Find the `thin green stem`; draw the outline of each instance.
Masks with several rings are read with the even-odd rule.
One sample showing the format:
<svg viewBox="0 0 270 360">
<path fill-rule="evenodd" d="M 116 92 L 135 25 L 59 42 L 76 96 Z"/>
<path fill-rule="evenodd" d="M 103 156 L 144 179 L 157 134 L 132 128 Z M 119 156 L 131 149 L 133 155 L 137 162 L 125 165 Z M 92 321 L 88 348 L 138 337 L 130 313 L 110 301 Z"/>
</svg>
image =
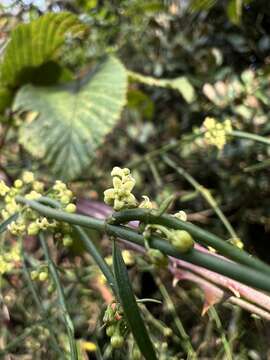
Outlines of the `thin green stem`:
<svg viewBox="0 0 270 360">
<path fill-rule="evenodd" d="M 250 140 L 261 143 L 265 144 L 270 146 L 270 139 L 256 134 L 245 132 L 237 130 L 233 130 L 230 134 L 231 135 L 238 138 Z"/>
<path fill-rule="evenodd" d="M 29 270 L 26 263 L 26 256 L 23 247 L 21 248 L 22 262 L 22 267 L 23 271 L 26 281 L 28 287 L 31 293 L 35 303 L 43 319 L 47 318 L 48 314 L 42 303 L 42 302 L 37 292 L 30 275 Z M 50 333 L 53 348 L 58 354 L 58 355 L 62 356 L 62 351 L 59 346 L 57 342 L 56 338 L 54 334 L 54 330 L 49 323 L 46 325 Z"/>
<path fill-rule="evenodd" d="M 56 267 L 50 255 L 49 251 L 48 246 L 43 233 L 42 232 L 39 236 L 40 243 L 43 249 L 45 258 L 48 264 L 49 269 L 56 287 L 58 295 L 59 303 L 62 310 L 63 319 L 67 329 L 68 337 L 70 346 L 70 350 L 71 360 L 78 360 L 78 356 L 76 343 L 74 335 L 74 327 L 70 316 L 67 307 L 65 299 L 64 292 L 57 271 Z"/>
<path fill-rule="evenodd" d="M 249 257 L 246 253 L 239 250 L 233 246 L 226 243 L 217 237 L 218 241 L 227 246 L 225 250 L 231 249 L 229 252 L 231 256 L 237 250 L 241 252 L 241 259 L 246 261 L 246 257 L 253 261 L 246 266 L 231 262 L 215 256 L 210 255 L 194 249 L 184 255 L 180 253 L 167 241 L 154 237 L 150 239 L 151 243 L 151 247 L 155 248 L 170 256 L 181 259 L 196 265 L 204 267 L 253 287 L 266 291 L 270 291 L 269 270 L 267 265 L 259 261 L 255 261 L 256 266 L 253 265 L 255 259 Z M 16 200 L 20 203 L 27 205 L 46 217 L 97 230 L 102 232 L 106 232 L 109 235 L 124 239 L 144 247 L 144 237 L 133 230 L 127 227 L 116 225 L 110 225 L 105 221 L 82 215 L 71 214 L 45 206 L 35 201 L 18 196 Z M 118 222 L 127 222 L 135 219 L 149 223 L 157 223 L 174 228 L 184 229 L 188 231 L 191 229 L 195 238 L 197 234 L 204 239 L 209 237 L 216 240 L 214 235 L 186 222 L 183 222 L 171 216 L 165 215 L 158 217 L 142 209 L 128 210 L 113 215 Z M 258 267 L 260 271 L 256 270 Z"/>
<path fill-rule="evenodd" d="M 170 167 L 175 170 L 178 174 L 184 177 L 194 188 L 194 189 L 198 191 L 211 207 L 224 225 L 228 232 L 232 238 L 238 238 L 238 237 L 235 231 L 230 223 L 218 205 L 216 201 L 208 189 L 207 189 L 198 183 L 196 179 L 194 178 L 187 172 L 181 167 L 179 166 L 167 156 L 163 155 L 162 158 L 165 163 Z"/>
<path fill-rule="evenodd" d="M 104 275 L 108 283 L 112 289 L 116 297 L 117 293 L 117 288 L 114 276 L 112 271 L 100 253 L 95 245 L 91 240 L 86 233 L 80 226 L 76 225 L 73 226 L 80 238 L 84 245 L 86 249 L 91 255 L 97 264 Z M 39 202 L 52 206 L 59 209 L 60 207 L 60 203 L 55 200 L 51 199 L 47 197 L 42 197 L 38 199 Z"/>
<path fill-rule="evenodd" d="M 189 231 L 188 232 L 193 236 L 195 240 L 206 246 L 210 246 L 216 249 L 223 255 L 235 261 L 268 274 L 270 274 L 270 267 L 259 259 L 251 257 L 251 255 L 227 242 L 221 238 L 195 225 L 188 222 L 182 221 L 179 219 L 170 215 L 155 216 L 151 211 L 142 209 L 131 209 L 114 213 L 113 217 L 116 223 L 126 223 L 133 220 L 138 220 L 148 224 L 158 224 L 166 226 L 170 228 Z"/>
<path fill-rule="evenodd" d="M 168 143 L 167 143 L 160 147 L 151 151 L 144 155 L 128 163 L 127 166 L 129 168 L 134 168 L 141 165 L 146 164 L 144 163 L 150 160 L 148 159 L 152 159 L 166 153 L 179 147 L 184 143 L 186 143 L 190 142 L 203 135 L 202 133 L 196 134 L 192 134 L 184 136 L 183 135 L 180 139 L 176 140 L 175 139 Z"/>
<path fill-rule="evenodd" d="M 233 360 L 233 353 L 232 355 L 230 344 L 226 337 L 226 335 L 223 329 L 222 324 L 218 315 L 217 311 L 216 311 L 214 306 L 213 306 L 211 307 L 210 307 L 208 311 L 209 311 L 211 317 L 212 317 L 216 324 L 216 326 L 221 336 L 222 343 L 224 348 L 224 351 L 226 355 L 226 359 L 229 360 Z"/>
<path fill-rule="evenodd" d="M 170 310 L 173 316 L 174 323 L 177 328 L 180 335 L 184 342 L 184 348 L 187 353 L 189 359 L 195 360 L 197 358 L 195 350 L 194 350 L 189 337 L 183 325 L 181 320 L 178 315 L 176 309 L 172 300 L 166 288 L 163 284 L 161 280 L 157 277 L 155 280 L 160 292 L 164 299 L 167 306 L 168 310 Z"/>
<path fill-rule="evenodd" d="M 104 275 L 108 283 L 112 289 L 116 297 L 117 295 L 117 288 L 114 276 L 110 268 L 93 243 L 88 237 L 86 233 L 80 226 L 74 225 L 74 227 L 79 235 L 81 240 L 83 243 L 86 249 L 91 255 L 97 264 Z"/>
<path fill-rule="evenodd" d="M 15 348 L 21 343 L 30 335 L 36 331 L 36 327 L 40 325 L 43 325 L 48 326 L 48 319 L 44 320 L 42 320 L 38 321 L 34 324 L 26 329 L 23 333 L 18 336 L 4 347 L 6 348 L 2 350 L 0 350 L 0 356 L 3 356 L 8 354 L 11 350 Z M 62 356 L 62 352 L 60 355 Z"/>
</svg>

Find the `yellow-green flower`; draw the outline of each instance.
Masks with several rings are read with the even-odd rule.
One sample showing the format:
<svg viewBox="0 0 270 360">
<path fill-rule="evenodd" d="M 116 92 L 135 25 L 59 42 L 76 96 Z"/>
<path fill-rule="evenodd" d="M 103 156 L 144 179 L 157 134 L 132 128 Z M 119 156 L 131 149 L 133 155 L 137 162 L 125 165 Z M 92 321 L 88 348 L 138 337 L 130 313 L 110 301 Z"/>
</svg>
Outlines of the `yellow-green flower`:
<svg viewBox="0 0 270 360">
<path fill-rule="evenodd" d="M 11 271 L 14 267 L 16 263 L 16 262 L 20 261 L 20 248 L 18 243 L 14 244 L 9 251 L 7 251 L 0 253 L 0 275 L 2 275 Z"/>
<path fill-rule="evenodd" d="M 25 171 L 22 176 L 22 179 L 25 184 L 29 184 L 33 182 L 34 180 L 34 175 L 33 173 L 29 171 Z"/>
<path fill-rule="evenodd" d="M 226 143 L 228 137 L 232 131 L 232 128 L 231 121 L 227 119 L 222 123 L 220 123 L 215 119 L 207 116 L 203 123 L 204 133 L 204 139 L 207 144 L 216 146 L 219 150 L 222 150 Z"/>
<path fill-rule="evenodd" d="M 0 196 L 2 196 L 2 197 L 6 195 L 10 190 L 10 189 L 5 183 L 2 179 L 0 182 Z"/>
<path fill-rule="evenodd" d="M 135 196 L 131 193 L 135 185 L 135 180 L 130 174 L 130 170 L 126 168 L 122 169 L 119 167 L 114 167 L 111 173 L 113 177 L 112 181 L 113 183 L 113 188 L 108 189 L 104 191 L 104 202 L 112 207 L 117 211 L 122 209 L 136 206 L 137 202 Z"/>
</svg>

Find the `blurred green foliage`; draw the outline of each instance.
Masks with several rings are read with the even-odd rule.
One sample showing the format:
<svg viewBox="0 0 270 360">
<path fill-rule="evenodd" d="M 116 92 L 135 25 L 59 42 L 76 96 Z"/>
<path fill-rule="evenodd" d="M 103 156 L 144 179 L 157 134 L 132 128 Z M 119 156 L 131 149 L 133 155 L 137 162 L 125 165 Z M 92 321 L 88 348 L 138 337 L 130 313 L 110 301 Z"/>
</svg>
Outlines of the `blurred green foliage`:
<svg viewBox="0 0 270 360">
<path fill-rule="evenodd" d="M 182 96 L 171 88 L 152 86 L 142 81 L 133 80 L 129 82 L 126 105 L 117 123 L 99 149 L 94 152 L 94 161 L 75 179 L 73 185 L 78 195 L 101 197 L 104 188 L 108 187 L 108 175 L 113 165 L 131 165 L 139 190 L 159 202 L 172 193 L 176 193 L 175 210 L 185 209 L 192 220 L 225 237 L 230 238 L 206 200 L 187 181 L 164 163 L 159 156 L 148 157 L 158 149 L 193 134 L 194 129 L 201 127 L 205 117 L 210 116 L 220 120 L 231 119 L 234 130 L 240 130 L 268 137 L 270 133 L 269 109 L 270 51 L 270 5 L 268 0 L 150 0 L 146 1 L 140 0 L 72 0 L 67 1 L 48 1 L 45 7 L 33 2 L 14 1 L 12 6 L 2 7 L 0 18 L 0 40 L 2 63 L 8 46 L 9 36 L 18 23 L 34 21 L 43 13 L 69 11 L 83 23 L 86 29 L 82 37 L 66 37 L 61 50 L 53 60 L 57 74 L 64 68 L 67 75 L 64 80 L 82 78 L 108 55 L 112 54 L 120 59 L 126 69 L 158 80 L 184 78 L 188 81 L 188 87 L 182 86 Z M 249 140 L 232 139 L 221 152 L 194 141 L 184 141 L 170 151 L 172 158 L 206 189 L 210 191 L 216 202 L 228 219 L 247 250 L 269 262 L 269 240 L 270 218 L 269 196 L 270 148 Z M 4 82 L 0 81 L 1 139 L 1 176 L 13 180 L 25 168 L 36 169 L 43 178 L 50 180 L 47 168 L 43 161 L 36 160 L 18 144 L 18 128 L 32 120 L 28 113 L 20 116 L 12 111 L 10 104 L 21 83 L 9 89 Z M 264 325 L 249 318 L 242 319 L 232 341 L 234 359 L 264 359 L 264 354 L 269 357 L 268 330 L 262 331 Z M 198 309 L 189 299 L 197 292 L 192 289 L 188 295 L 181 293 L 188 305 L 176 304 L 183 314 L 182 320 L 190 327 L 190 333 L 196 348 L 203 344 L 203 335 L 207 326 L 208 320 L 199 318 Z M 36 69 L 34 78 L 28 77 L 26 81 L 34 85 L 57 85 L 58 76 L 44 84 L 50 72 L 41 66 L 51 66 L 47 62 Z M 210 344 L 200 350 L 206 358 L 214 353 L 219 345 L 208 339 Z M 223 326 L 227 328 L 241 316 L 237 313 L 231 321 L 229 309 L 224 309 Z M 76 317 L 79 328 L 85 317 L 83 313 Z M 162 320 L 166 321 L 172 316 L 165 313 Z M 194 92 L 194 97 L 187 97 L 190 89 Z M 219 336 L 215 332 L 213 340 Z"/>
</svg>

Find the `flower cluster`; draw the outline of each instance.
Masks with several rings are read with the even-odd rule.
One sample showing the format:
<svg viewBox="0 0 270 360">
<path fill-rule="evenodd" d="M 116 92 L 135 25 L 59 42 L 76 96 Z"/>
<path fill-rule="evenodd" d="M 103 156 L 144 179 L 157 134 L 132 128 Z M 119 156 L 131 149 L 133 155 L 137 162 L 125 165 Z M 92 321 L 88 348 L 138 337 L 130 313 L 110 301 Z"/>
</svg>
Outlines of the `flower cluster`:
<svg viewBox="0 0 270 360">
<path fill-rule="evenodd" d="M 103 318 L 103 322 L 105 323 L 106 329 L 106 334 L 110 337 L 110 341 L 113 348 L 121 348 L 124 344 L 125 338 L 128 333 L 128 329 L 127 324 L 123 316 L 123 313 L 121 308 L 119 304 L 117 303 L 113 303 L 109 305 L 108 305 Z"/>
<path fill-rule="evenodd" d="M 210 117 L 206 117 L 203 123 L 204 135 L 205 142 L 210 145 L 212 145 L 216 146 L 219 150 L 223 149 L 226 143 L 226 141 L 228 137 L 232 131 L 232 126 L 231 121 L 227 119 L 222 123 L 219 122 L 215 119 Z"/>
<path fill-rule="evenodd" d="M 1 249 L 0 258 L 0 275 L 2 275 L 11 271 L 15 266 L 18 261 L 20 261 L 20 250 L 19 243 L 17 243 L 11 247 L 9 251 L 3 251 L 3 249 Z"/>
<path fill-rule="evenodd" d="M 23 173 L 21 178 L 16 180 L 11 188 L 2 181 L 0 181 L 0 196 L 3 197 L 4 203 L 4 207 L 1 211 L 1 213 L 3 220 L 8 220 L 13 214 L 15 218 L 8 226 L 8 230 L 12 235 L 21 236 L 27 234 L 31 236 L 37 235 L 40 231 L 49 230 L 56 232 L 60 230 L 63 234 L 63 246 L 70 246 L 73 240 L 70 234 L 71 230 L 68 224 L 61 223 L 54 220 L 50 220 L 45 217 L 40 215 L 29 207 L 23 206 L 16 201 L 16 196 L 19 195 L 23 196 L 28 200 L 38 200 L 43 196 L 45 187 L 44 183 L 36 180 L 32 172 L 27 171 Z M 73 214 L 76 210 L 76 206 L 73 202 L 74 197 L 72 191 L 67 188 L 66 184 L 59 180 L 57 180 L 50 191 L 49 191 L 47 196 L 52 199 L 58 201 L 61 205 L 62 210 Z"/>
<path fill-rule="evenodd" d="M 59 180 L 56 180 L 55 184 L 53 186 L 53 191 L 51 196 L 57 200 L 62 204 L 64 212 L 65 211 L 71 213 L 75 213 L 76 211 L 76 206 L 72 201 L 74 197 L 72 191 L 68 189 L 66 184 Z"/>
<path fill-rule="evenodd" d="M 131 193 L 135 185 L 135 179 L 131 176 L 130 171 L 127 167 L 122 169 L 119 167 L 114 167 L 110 175 L 113 177 L 113 188 L 108 189 L 104 191 L 104 202 L 109 205 L 113 206 L 114 210 L 118 211 L 125 208 L 131 208 L 137 206 L 137 202 L 135 196 Z"/>
</svg>

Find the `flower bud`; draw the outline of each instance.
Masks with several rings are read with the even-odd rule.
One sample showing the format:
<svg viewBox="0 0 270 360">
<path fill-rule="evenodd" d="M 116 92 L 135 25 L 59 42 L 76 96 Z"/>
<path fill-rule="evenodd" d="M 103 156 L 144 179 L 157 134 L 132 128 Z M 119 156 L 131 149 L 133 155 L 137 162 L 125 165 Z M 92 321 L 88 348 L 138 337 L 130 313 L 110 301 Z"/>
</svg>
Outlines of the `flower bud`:
<svg viewBox="0 0 270 360">
<path fill-rule="evenodd" d="M 122 347 L 124 343 L 124 338 L 120 335 L 116 334 L 118 335 L 113 335 L 111 338 L 110 342 L 111 342 L 112 347 L 117 349 Z"/>
<path fill-rule="evenodd" d="M 66 234 L 63 238 L 63 245 L 66 247 L 68 247 L 72 245 L 73 243 L 73 238 L 68 234 Z"/>
<path fill-rule="evenodd" d="M 115 325 L 109 325 L 106 329 L 106 333 L 108 337 L 112 337 L 114 334 L 116 329 Z"/>
<path fill-rule="evenodd" d="M 187 231 L 183 230 L 173 230 L 175 231 L 171 231 L 171 235 L 169 239 L 169 240 L 174 247 L 181 253 L 185 253 L 191 250 L 194 246 L 194 241 L 192 237 Z"/>
<path fill-rule="evenodd" d="M 17 179 L 16 181 L 15 179 L 14 186 L 17 190 L 18 189 L 22 188 L 23 184 L 23 181 L 19 179 Z"/>
<path fill-rule="evenodd" d="M 47 280 L 48 278 L 48 272 L 47 271 L 43 271 L 39 273 L 39 277 L 38 275 L 40 281 L 42 282 Z"/>
<path fill-rule="evenodd" d="M 65 211 L 69 213 L 75 213 L 76 211 L 76 205 L 72 203 L 70 203 L 65 207 Z"/>
<path fill-rule="evenodd" d="M 156 249 L 149 249 L 147 252 L 147 254 L 151 262 L 158 267 L 166 267 L 168 264 L 168 260 L 167 256 L 163 254 L 160 250 Z"/>
<path fill-rule="evenodd" d="M 34 270 L 32 271 L 31 271 L 30 275 L 32 280 L 36 280 L 37 279 L 39 274 L 38 271 Z"/>
<path fill-rule="evenodd" d="M 33 236 L 37 235 L 38 234 L 40 229 L 37 223 L 35 222 L 33 222 L 29 224 L 27 231 L 28 235 Z"/>
</svg>

